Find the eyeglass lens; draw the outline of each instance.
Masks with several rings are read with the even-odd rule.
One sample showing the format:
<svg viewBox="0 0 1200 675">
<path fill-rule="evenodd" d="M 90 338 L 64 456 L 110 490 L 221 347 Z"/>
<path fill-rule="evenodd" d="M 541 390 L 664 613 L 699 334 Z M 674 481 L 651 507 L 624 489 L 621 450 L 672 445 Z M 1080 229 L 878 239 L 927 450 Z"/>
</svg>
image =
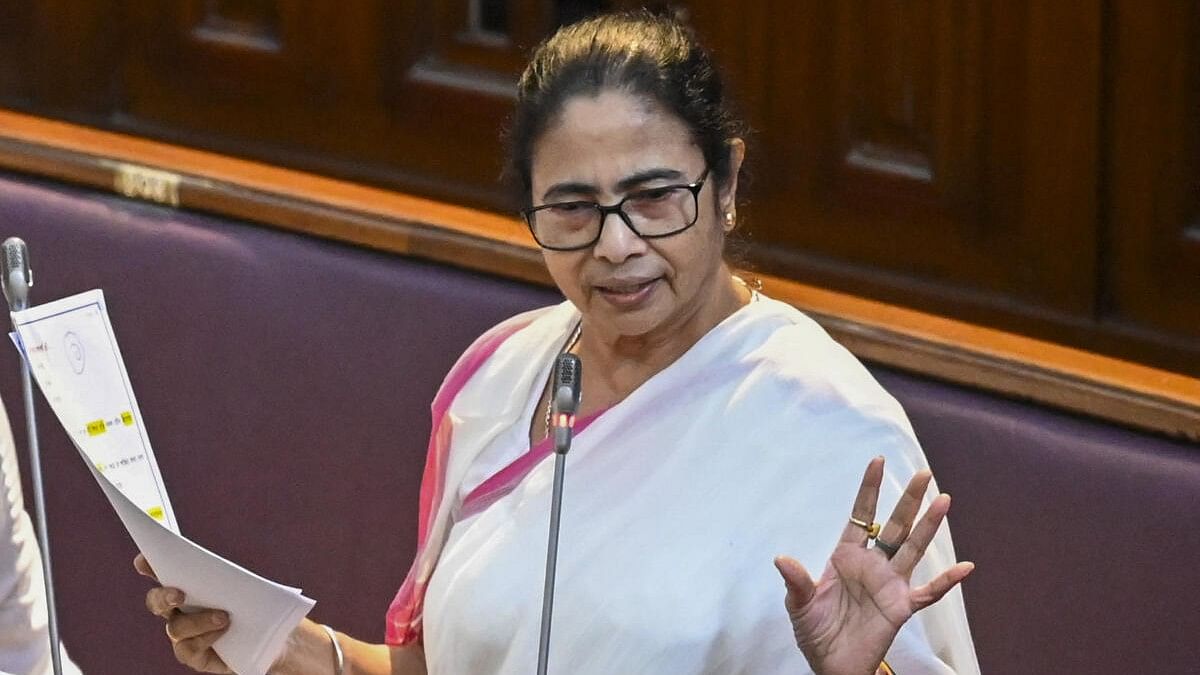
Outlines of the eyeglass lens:
<svg viewBox="0 0 1200 675">
<path fill-rule="evenodd" d="M 697 218 L 697 201 L 695 193 L 688 186 L 677 186 L 640 191 L 629 195 L 617 206 L 635 232 L 644 237 L 657 237 L 669 235 L 691 226 Z M 535 237 L 541 245 L 552 248 L 570 248 L 587 246 L 598 239 L 605 214 L 600 206 L 591 202 L 576 201 L 550 205 L 533 211 L 529 215 L 530 225 Z"/>
</svg>

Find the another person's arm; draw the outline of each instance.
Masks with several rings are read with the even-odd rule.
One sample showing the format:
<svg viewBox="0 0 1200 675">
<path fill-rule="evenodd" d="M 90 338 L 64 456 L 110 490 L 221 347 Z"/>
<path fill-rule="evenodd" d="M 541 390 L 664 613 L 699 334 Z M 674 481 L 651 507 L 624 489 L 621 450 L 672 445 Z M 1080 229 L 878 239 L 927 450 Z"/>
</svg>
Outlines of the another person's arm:
<svg viewBox="0 0 1200 675">
<path fill-rule="evenodd" d="M 17 454 L 4 406 L 0 401 L 0 671 L 18 673 L 50 673 L 52 661 L 50 650 L 47 607 L 41 555 L 32 522 L 25 510 Z M 79 675 L 79 667 L 72 662 L 65 649 L 60 646 L 60 655 L 64 674 Z"/>
<path fill-rule="evenodd" d="M 186 614 L 177 611 L 186 602 L 183 593 L 178 589 L 158 586 L 147 592 L 146 609 L 166 620 L 166 631 L 178 661 L 200 672 L 224 674 L 232 673 L 211 647 L 228 627 L 229 616 L 220 610 L 207 610 Z M 344 675 L 426 675 L 423 651 L 416 647 L 395 647 L 366 643 L 338 633 L 336 637 L 344 655 Z M 335 653 L 329 635 L 320 625 L 306 619 L 293 631 L 283 653 L 271 670 L 272 675 L 333 675 L 335 671 Z M 135 560 L 135 567 L 141 574 L 155 578 L 146 560 L 139 554 Z"/>
</svg>

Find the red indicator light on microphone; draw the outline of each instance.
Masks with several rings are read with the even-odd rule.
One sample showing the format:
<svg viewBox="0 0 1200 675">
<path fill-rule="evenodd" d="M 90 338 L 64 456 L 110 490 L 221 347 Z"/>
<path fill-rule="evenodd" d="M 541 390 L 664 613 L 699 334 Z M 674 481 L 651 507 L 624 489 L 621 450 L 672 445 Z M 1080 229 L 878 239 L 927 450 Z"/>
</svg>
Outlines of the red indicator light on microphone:
<svg viewBox="0 0 1200 675">
<path fill-rule="evenodd" d="M 565 427 L 568 428 L 573 428 L 575 421 L 575 417 L 576 416 L 564 413 L 560 413 L 556 417 L 554 426 L 561 428 Z"/>
</svg>

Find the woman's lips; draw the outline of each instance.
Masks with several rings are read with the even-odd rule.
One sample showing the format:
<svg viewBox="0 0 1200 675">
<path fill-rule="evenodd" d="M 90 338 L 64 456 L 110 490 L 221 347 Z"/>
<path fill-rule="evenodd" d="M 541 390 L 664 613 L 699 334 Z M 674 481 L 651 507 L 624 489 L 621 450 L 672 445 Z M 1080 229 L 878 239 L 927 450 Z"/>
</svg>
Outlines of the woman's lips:
<svg viewBox="0 0 1200 675">
<path fill-rule="evenodd" d="M 656 278 L 645 281 L 613 282 L 607 285 L 595 286 L 603 298 L 613 305 L 625 309 L 633 308 L 645 302 L 653 292 L 661 278 Z"/>
</svg>

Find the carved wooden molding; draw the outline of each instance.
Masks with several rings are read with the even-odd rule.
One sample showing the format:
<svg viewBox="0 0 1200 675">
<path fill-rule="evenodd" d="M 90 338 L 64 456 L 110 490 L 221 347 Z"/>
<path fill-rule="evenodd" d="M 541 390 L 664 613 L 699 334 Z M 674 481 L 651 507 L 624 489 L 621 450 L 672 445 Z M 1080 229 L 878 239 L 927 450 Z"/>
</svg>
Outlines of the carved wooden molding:
<svg viewBox="0 0 1200 675">
<path fill-rule="evenodd" d="M 512 218 L 249 161 L 0 110 L 0 167 L 188 208 L 540 284 L 550 284 L 539 253 L 520 221 Z M 859 357 L 918 374 L 1192 440 L 1200 440 L 1200 379 L 770 276 L 762 276 L 765 292 L 807 312 Z"/>
</svg>

